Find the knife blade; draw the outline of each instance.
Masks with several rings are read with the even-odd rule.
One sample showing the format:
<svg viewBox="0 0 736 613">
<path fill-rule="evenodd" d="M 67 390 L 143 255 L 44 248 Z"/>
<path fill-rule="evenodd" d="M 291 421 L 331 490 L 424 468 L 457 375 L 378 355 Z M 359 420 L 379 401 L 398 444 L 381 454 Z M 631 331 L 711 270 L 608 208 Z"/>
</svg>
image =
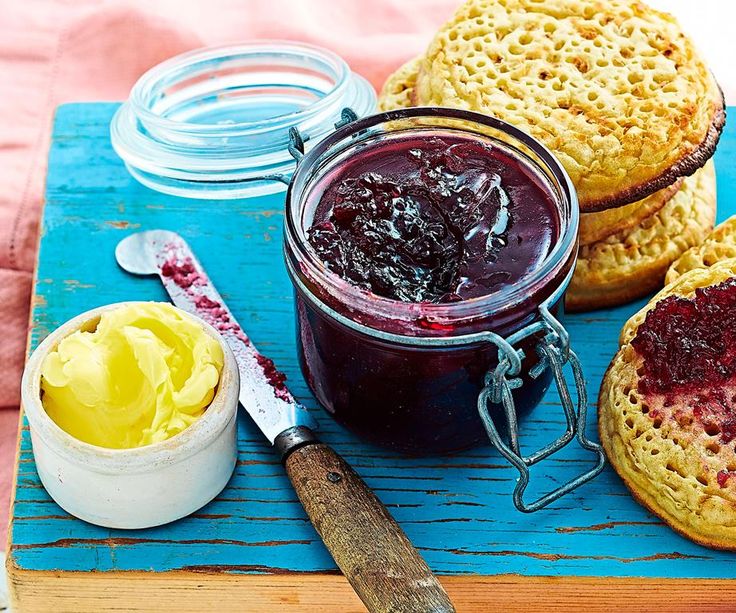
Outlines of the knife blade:
<svg viewBox="0 0 736 613">
<path fill-rule="evenodd" d="M 303 426 L 313 429 L 317 428 L 317 422 L 304 407 L 295 401 L 285 384 L 285 376 L 275 368 L 273 361 L 260 353 L 239 324 L 214 286 L 188 244 L 175 232 L 156 230 L 132 235 L 130 244 L 119 247 L 119 251 L 144 250 L 146 258 L 155 263 L 156 272 L 175 306 L 202 319 L 214 327 L 225 339 L 235 355 L 239 370 L 241 385 L 239 398 L 242 405 L 273 445 L 277 436 L 289 428 Z"/>
</svg>

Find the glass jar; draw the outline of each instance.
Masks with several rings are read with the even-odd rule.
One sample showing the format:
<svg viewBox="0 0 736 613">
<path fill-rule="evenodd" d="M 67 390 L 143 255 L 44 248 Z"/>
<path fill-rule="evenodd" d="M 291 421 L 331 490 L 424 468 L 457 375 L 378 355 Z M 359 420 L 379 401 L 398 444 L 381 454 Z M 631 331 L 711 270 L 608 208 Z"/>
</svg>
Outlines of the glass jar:
<svg viewBox="0 0 736 613">
<path fill-rule="evenodd" d="M 514 499 L 521 510 L 535 510 L 565 492 L 557 491 L 529 506 L 521 498 L 528 476 L 528 467 L 566 444 L 576 435 L 581 445 L 598 453 L 598 465 L 565 490 L 599 473 L 604 464 L 600 447 L 584 438 L 585 391 L 575 354 L 570 351 L 566 332 L 555 318 L 575 264 L 577 252 L 578 206 L 575 190 L 560 163 L 543 145 L 518 129 L 492 117 L 465 111 L 440 108 L 413 108 L 379 114 L 349 123 L 322 141 L 301 158 L 287 194 L 285 229 L 285 258 L 295 291 L 297 338 L 300 362 L 306 381 L 321 404 L 334 418 L 366 440 L 408 454 L 450 453 L 492 441 L 523 475 Z M 317 184 L 326 181 L 348 157 L 359 155 L 365 145 L 389 144 L 393 138 L 440 136 L 444 134 L 478 138 L 532 168 L 553 194 L 559 217 L 559 237 L 539 266 L 515 283 L 482 297 L 450 303 L 408 303 L 381 297 L 350 284 L 327 268 L 306 240 L 318 200 L 311 195 Z M 534 409 L 555 377 L 568 421 L 568 430 L 553 444 L 526 458 L 518 449 L 517 418 Z M 578 408 L 574 409 L 560 368 L 571 360 L 578 380 Z"/>
<path fill-rule="evenodd" d="M 195 50 L 164 61 L 144 74 L 134 86 L 127 101 L 118 110 L 111 124 L 111 144 L 136 179 L 150 188 L 173 195 L 193 198 L 226 199 L 255 196 L 285 190 L 295 162 L 287 150 L 290 128 L 297 128 L 310 147 L 332 131 L 344 107 L 350 107 L 360 116 L 374 112 L 376 99 L 375 91 L 365 79 L 351 71 L 346 62 L 330 51 L 302 43 L 282 41 L 257 41 L 252 43 Z"/>
</svg>

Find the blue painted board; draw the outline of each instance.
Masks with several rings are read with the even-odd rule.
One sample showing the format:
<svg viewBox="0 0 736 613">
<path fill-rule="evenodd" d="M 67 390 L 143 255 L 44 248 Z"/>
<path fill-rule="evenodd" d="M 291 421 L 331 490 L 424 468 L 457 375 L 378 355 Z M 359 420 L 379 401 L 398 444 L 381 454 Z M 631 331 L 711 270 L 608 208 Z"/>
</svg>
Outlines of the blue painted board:
<svg viewBox="0 0 736 613">
<path fill-rule="evenodd" d="M 235 201 L 196 201 L 161 195 L 134 182 L 110 147 L 107 129 L 115 104 L 72 104 L 58 108 L 53 135 L 33 312 L 32 347 L 59 324 L 82 311 L 107 303 L 132 299 L 166 299 L 157 280 L 130 277 L 117 268 L 112 254 L 117 241 L 137 229 L 167 228 L 180 232 L 191 244 L 213 280 L 256 344 L 286 372 L 292 392 L 312 410 L 321 423 L 321 437 L 343 454 L 382 499 L 436 572 L 443 575 L 494 574 L 711 578 L 732 578 L 734 555 L 707 550 L 680 537 L 635 503 L 612 470 L 541 512 L 526 516 L 514 510 L 510 497 L 517 475 L 492 448 L 481 448 L 451 457 L 405 458 L 362 443 L 323 413 L 307 390 L 296 361 L 291 288 L 281 259 L 282 195 Z M 266 573 L 284 571 L 333 571 L 336 567 L 308 521 L 271 449 L 245 416 L 241 416 L 238 433 L 240 456 L 234 477 L 219 497 L 196 514 L 170 525 L 142 531 L 109 530 L 72 518 L 52 502 L 37 479 L 27 425 L 22 428 L 10 555 L 18 569 L 43 571 L 205 570 L 228 573 Z M 616 349 L 620 327 L 645 301 L 614 309 L 566 317 L 566 324 L 585 367 L 592 413 L 602 375 Z M 727 128 L 716 156 L 719 188 L 719 220 L 736 212 L 736 128 Z M 523 424 L 522 444 L 536 448 L 555 437 L 564 424 L 559 404 L 552 391 Z M 573 447 L 534 470 L 536 494 L 584 469 L 592 459 Z"/>
</svg>

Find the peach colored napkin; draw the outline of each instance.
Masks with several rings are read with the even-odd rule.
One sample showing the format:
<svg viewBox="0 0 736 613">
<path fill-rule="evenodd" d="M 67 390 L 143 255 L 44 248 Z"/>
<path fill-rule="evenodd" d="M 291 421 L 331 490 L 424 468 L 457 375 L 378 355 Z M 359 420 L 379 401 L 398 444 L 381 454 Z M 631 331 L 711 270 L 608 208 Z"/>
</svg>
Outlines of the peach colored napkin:
<svg viewBox="0 0 736 613">
<path fill-rule="evenodd" d="M 65 101 L 123 100 L 140 73 L 171 55 L 200 46 L 262 38 L 294 39 L 312 42 L 336 51 L 379 89 L 386 76 L 403 61 L 420 52 L 440 24 L 449 17 L 456 3 L 452 0 L 420 0 L 409 3 L 399 0 L 266 0 L 183 2 L 176 0 L 153 0 L 110 3 L 97 0 L 65 1 L 36 0 L 32 2 L 14 2 L 3 11 L 0 23 L 0 73 L 3 77 L 3 94 L 0 98 L 0 278 L 0 407 L 16 407 L 25 344 L 36 242 L 52 116 L 55 107 Z"/>
<path fill-rule="evenodd" d="M 37 237 L 53 111 L 62 102 L 73 101 L 123 100 L 141 73 L 168 57 L 193 48 L 259 38 L 292 39 L 315 43 L 337 52 L 378 89 L 388 74 L 405 60 L 420 53 L 438 27 L 451 15 L 457 0 L 339 0 L 210 0 L 206 2 L 183 2 L 179 0 L 131 0 L 113 3 L 102 0 L 34 0 L 30 2 L 0 0 L 0 90 L 0 316 L 0 408 L 16 408 L 19 401 L 19 383 L 23 364 Z M 14 412 L 0 412 L 0 542 L 4 542 L 4 530 L 16 429 Z"/>
</svg>

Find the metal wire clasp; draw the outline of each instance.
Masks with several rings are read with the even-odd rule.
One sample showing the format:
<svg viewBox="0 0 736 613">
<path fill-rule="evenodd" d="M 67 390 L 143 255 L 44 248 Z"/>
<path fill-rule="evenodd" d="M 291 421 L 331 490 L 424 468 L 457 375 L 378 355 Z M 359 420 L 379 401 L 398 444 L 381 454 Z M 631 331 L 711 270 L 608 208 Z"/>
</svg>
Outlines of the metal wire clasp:
<svg viewBox="0 0 736 613">
<path fill-rule="evenodd" d="M 498 365 L 486 375 L 485 386 L 478 397 L 478 410 L 491 442 L 510 463 L 519 471 L 519 477 L 513 495 L 514 504 L 518 510 L 528 513 L 539 510 L 598 475 L 604 469 L 605 457 L 600 445 L 588 439 L 585 433 L 587 413 L 587 392 L 579 359 L 569 345 L 569 335 L 560 323 L 543 304 L 540 308 L 541 319 L 505 339 L 495 335 L 492 341 L 498 348 Z M 524 353 L 522 349 L 516 349 L 513 345 L 525 338 L 540 333 L 544 335 L 538 342 L 536 349 L 540 359 L 528 374 L 533 378 L 537 378 L 549 367 L 552 371 L 567 422 L 566 431 L 558 439 L 530 455 L 521 455 L 518 437 L 518 422 L 512 390 L 522 385 L 521 374 Z M 584 449 L 594 452 L 597 456 L 597 464 L 591 469 L 529 504 L 524 502 L 523 496 L 530 479 L 529 467 L 565 447 L 574 437 Z M 508 444 L 500 435 L 489 410 L 489 403 L 502 405 L 507 423 Z M 574 406 L 562 369 L 567 362 L 571 365 L 577 393 L 577 411 Z"/>
<path fill-rule="evenodd" d="M 288 152 L 298 165 L 305 154 L 305 143 L 310 139 L 309 135 L 301 133 L 297 127 L 293 126 L 289 128 L 288 137 L 289 142 L 287 148 Z M 267 181 L 275 181 L 280 182 L 288 186 L 291 181 L 291 174 L 270 174 L 244 179 L 248 182 Z M 341 118 L 334 125 L 336 130 L 358 119 L 357 113 L 348 107 L 344 107 L 341 112 Z"/>
<path fill-rule="evenodd" d="M 288 151 L 297 164 L 301 161 L 305 152 L 305 142 L 309 141 L 309 136 L 301 133 L 298 128 L 293 126 L 289 130 L 289 140 Z M 337 130 L 357 120 L 358 116 L 351 108 L 346 107 L 341 110 L 340 119 L 334 125 L 335 129 Z"/>
</svg>

